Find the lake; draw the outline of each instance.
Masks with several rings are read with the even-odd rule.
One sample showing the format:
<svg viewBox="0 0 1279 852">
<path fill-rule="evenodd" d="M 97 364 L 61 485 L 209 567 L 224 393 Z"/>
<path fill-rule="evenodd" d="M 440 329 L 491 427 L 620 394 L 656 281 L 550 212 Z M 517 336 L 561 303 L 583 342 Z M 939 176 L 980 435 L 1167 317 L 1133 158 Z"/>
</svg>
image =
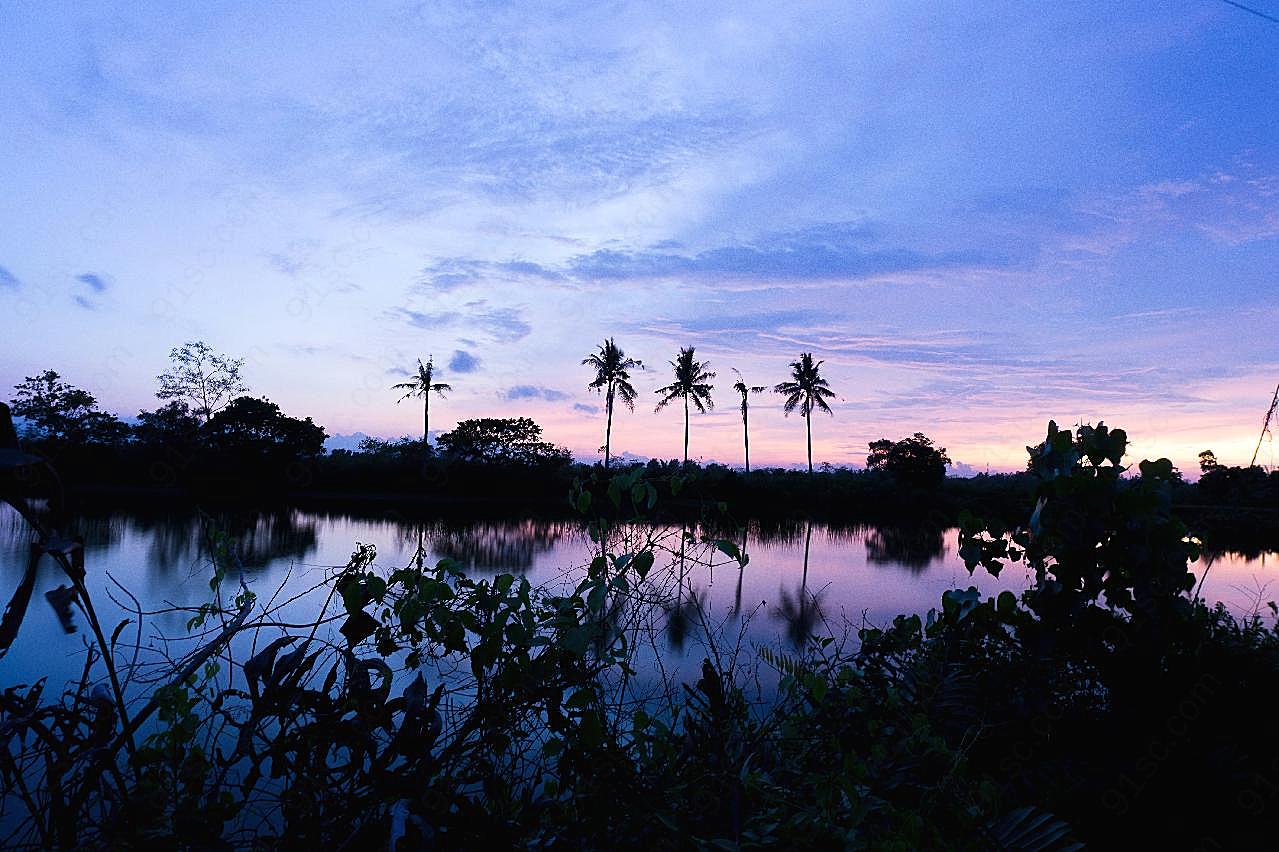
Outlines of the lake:
<svg viewBox="0 0 1279 852">
<path fill-rule="evenodd" d="M 1024 566 L 1012 565 L 998 579 L 980 572 L 970 577 L 957 555 L 957 531 L 859 525 L 843 527 L 799 523 L 772 525 L 752 523 L 742 539 L 750 562 L 744 567 L 709 547 L 683 542 L 681 527 L 630 529 L 630 534 L 655 534 L 669 553 L 657 563 L 647 582 L 654 588 L 650 665 L 660 666 L 665 675 L 690 676 L 705 655 L 708 630 L 723 644 L 751 654 L 761 645 L 790 649 L 804 634 L 847 636 L 863 625 L 885 626 L 899 613 L 922 613 L 937 606 L 944 591 L 976 585 L 985 596 L 1024 589 L 1030 579 Z M 558 589 L 579 580 L 597 547 L 579 523 L 528 518 L 471 522 L 398 520 L 327 512 L 286 510 L 219 518 L 219 523 L 239 546 L 247 585 L 264 601 L 289 601 L 279 616 L 304 621 L 315 616 L 328 593 L 328 579 L 345 564 L 357 541 L 378 546 L 378 566 L 389 569 L 409 563 L 420 543 L 430 561 L 451 556 L 476 577 L 506 572 L 525 574 L 533 584 Z M 167 640 L 185 636 L 189 613 L 170 609 L 208 602 L 210 566 L 201 517 L 193 512 L 149 511 L 81 516 L 75 526 L 85 540 L 88 581 L 103 628 L 109 633 L 124 618 L 135 620 L 121 634 L 123 642 L 142 641 L 144 662 L 162 663 Z M 51 688 L 80 675 L 87 632 L 79 611 L 64 625 L 44 594 L 66 583 L 53 561 L 44 559 L 26 620 L 13 647 L 0 663 L 0 688 L 49 676 Z M 1276 553 L 1249 555 L 1225 552 L 1195 566 L 1197 574 L 1208 568 L 1201 593 L 1207 600 L 1224 602 L 1237 616 L 1251 613 L 1279 594 Z M 0 599 L 7 600 L 23 574 L 31 534 L 11 507 L 0 507 Z M 138 606 L 146 613 L 140 635 L 136 630 Z"/>
</svg>

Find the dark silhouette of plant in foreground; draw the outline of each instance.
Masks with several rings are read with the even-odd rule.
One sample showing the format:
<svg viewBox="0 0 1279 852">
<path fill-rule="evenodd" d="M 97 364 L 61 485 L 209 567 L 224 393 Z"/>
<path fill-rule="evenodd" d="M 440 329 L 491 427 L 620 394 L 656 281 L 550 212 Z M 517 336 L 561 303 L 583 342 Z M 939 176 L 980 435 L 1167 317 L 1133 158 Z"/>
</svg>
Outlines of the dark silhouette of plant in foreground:
<svg viewBox="0 0 1279 852">
<path fill-rule="evenodd" d="M 802 353 L 798 361 L 791 363 L 792 379 L 775 385 L 774 391 L 785 396 L 784 411 L 787 416 L 798 407 L 801 415 L 806 422 L 808 473 L 812 473 L 811 413 L 816 409 L 834 416 L 826 400 L 835 396 L 825 379 L 821 377 L 819 372 L 823 361 L 814 361 L 811 353 Z"/>
<path fill-rule="evenodd" d="M 604 445 L 604 468 L 609 466 L 611 446 L 611 429 L 615 399 L 619 397 L 629 410 L 633 411 L 636 392 L 630 382 L 630 370 L 643 369 L 642 362 L 627 357 L 621 348 L 617 346 L 611 337 L 599 345 L 599 350 L 581 361 L 595 370 L 595 377 L 588 385 L 589 389 L 603 393 L 605 397 L 606 419 L 606 437 Z"/>
<path fill-rule="evenodd" d="M 684 424 L 683 461 L 687 464 L 688 458 L 689 428 L 689 404 L 690 400 L 701 414 L 713 408 L 711 393 L 713 386 L 710 382 L 716 374 L 708 370 L 709 363 L 695 360 L 693 347 L 681 348 L 676 360 L 669 362 L 674 372 L 675 381 L 671 384 L 656 390 L 655 393 L 662 397 L 655 408 L 655 412 L 659 412 L 672 401 L 682 398 L 684 411 Z"/>
<path fill-rule="evenodd" d="M 396 403 L 416 397 L 421 398 L 424 406 L 423 419 L 423 438 L 424 444 L 429 450 L 429 402 L 430 396 L 433 392 L 443 398 L 446 391 L 453 391 L 449 384 L 433 381 L 434 366 L 432 359 L 429 355 L 425 366 L 419 358 L 417 362 L 418 367 L 416 376 L 411 380 L 393 385 L 392 389 L 407 391 Z"/>
<path fill-rule="evenodd" d="M 740 372 L 734 369 L 738 377 L 738 381 L 734 384 L 733 389 L 741 396 L 740 405 L 743 427 L 745 469 L 746 473 L 750 473 L 749 438 L 749 425 L 748 421 L 749 409 L 749 394 L 765 392 L 766 386 L 748 386 Z"/>
</svg>

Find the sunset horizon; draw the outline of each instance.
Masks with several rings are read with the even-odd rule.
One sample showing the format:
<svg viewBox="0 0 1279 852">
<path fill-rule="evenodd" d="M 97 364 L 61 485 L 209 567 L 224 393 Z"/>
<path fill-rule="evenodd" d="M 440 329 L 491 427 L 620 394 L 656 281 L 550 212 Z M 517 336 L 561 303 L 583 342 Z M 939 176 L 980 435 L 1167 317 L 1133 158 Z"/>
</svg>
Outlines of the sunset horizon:
<svg viewBox="0 0 1279 852">
<path fill-rule="evenodd" d="M 660 459 L 682 455 L 680 418 L 651 412 L 678 348 L 692 345 L 717 373 L 714 411 L 692 420 L 690 457 L 739 464 L 740 430 L 729 377 L 772 387 L 802 351 L 819 359 L 837 399 L 812 425 L 816 460 L 859 466 L 871 441 L 923 432 L 950 451 L 956 473 L 1015 470 L 1048 421 L 1121 425 L 1134 437 L 1133 458 L 1166 456 L 1189 475 L 1203 449 L 1234 465 L 1249 462 L 1279 370 L 1272 332 L 1279 319 L 1279 129 L 1268 119 L 1278 25 L 1227 3 L 1179 2 L 1157 12 L 1099 4 L 1007 14 L 997 6 L 801 6 L 788 15 L 736 4 L 687 16 L 625 6 L 608 15 L 589 5 L 552 14 L 511 8 L 381 6 L 354 23 L 323 9 L 138 12 L 15 6 L 0 21 L 12 59 L 0 73 L 12 102 L 1 127 L 0 308 L 5 314 L 0 389 L 51 368 L 124 419 L 155 408 L 154 383 L 172 349 L 194 339 L 243 359 L 250 389 L 337 435 L 359 432 L 384 438 L 415 434 L 415 415 L 388 388 L 429 355 L 454 391 L 439 405 L 439 427 L 475 417 L 530 416 L 582 460 L 602 444 L 601 402 L 580 362 L 607 336 L 644 362 L 636 413 L 618 412 L 617 450 Z M 761 465 L 803 464 L 803 426 L 768 393 L 758 398 L 753 447 Z M 1257 460 L 1277 461 L 1267 440 Z"/>
</svg>

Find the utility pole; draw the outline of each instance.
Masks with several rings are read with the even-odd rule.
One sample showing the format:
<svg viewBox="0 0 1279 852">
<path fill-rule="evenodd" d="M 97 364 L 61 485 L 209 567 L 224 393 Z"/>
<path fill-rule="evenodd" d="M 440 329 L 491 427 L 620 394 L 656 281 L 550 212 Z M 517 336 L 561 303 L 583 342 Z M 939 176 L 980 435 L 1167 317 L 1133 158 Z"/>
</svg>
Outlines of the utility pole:
<svg viewBox="0 0 1279 852">
<path fill-rule="evenodd" d="M 1261 444 L 1269 430 L 1271 421 L 1279 404 L 1279 384 L 1276 389 L 1263 421 L 1261 433 L 1251 461 L 1249 467 L 1255 465 L 1257 456 L 1259 452 Z"/>
</svg>

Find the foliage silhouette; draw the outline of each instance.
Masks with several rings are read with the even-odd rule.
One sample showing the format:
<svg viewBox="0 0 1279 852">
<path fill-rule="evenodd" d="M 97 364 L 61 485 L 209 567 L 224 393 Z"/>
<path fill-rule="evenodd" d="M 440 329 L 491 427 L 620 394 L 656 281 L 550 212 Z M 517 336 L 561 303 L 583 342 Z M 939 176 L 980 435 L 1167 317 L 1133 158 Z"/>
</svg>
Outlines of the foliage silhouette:
<svg viewBox="0 0 1279 852">
<path fill-rule="evenodd" d="M 307 418 L 299 419 L 286 416 L 276 404 L 264 398 L 260 399 L 246 396 L 234 399 L 214 415 L 207 425 L 206 438 L 221 453 L 231 458 L 246 459 L 257 457 L 276 462 L 314 458 L 322 454 L 325 437 L 324 429 Z"/>
<path fill-rule="evenodd" d="M 609 468 L 611 446 L 611 429 L 615 399 L 619 396 L 629 410 L 633 411 L 636 392 L 630 382 L 630 370 L 644 369 L 642 362 L 627 357 L 610 336 L 600 345 L 598 350 L 580 362 L 595 369 L 595 378 L 587 385 L 590 389 L 604 394 L 606 411 L 606 433 L 604 445 L 604 468 Z"/>
<path fill-rule="evenodd" d="M 866 464 L 868 469 L 884 471 L 902 484 L 924 488 L 937 488 L 945 478 L 947 465 L 951 462 L 944 447 L 938 447 L 922 433 L 916 432 L 913 436 L 894 442 L 888 439 L 881 439 L 870 443 Z"/>
<path fill-rule="evenodd" d="M 77 444 L 109 444 L 120 441 L 127 433 L 127 428 L 112 415 L 99 410 L 96 398 L 90 393 L 62 381 L 60 375 L 52 370 L 46 370 L 34 377 L 27 377 L 15 387 L 15 395 L 11 402 L 12 413 L 26 419 L 30 438 L 56 445 Z"/>
<path fill-rule="evenodd" d="M 216 413 L 238 395 L 249 389 L 242 379 L 240 371 L 245 359 L 233 359 L 223 354 L 216 354 L 204 341 L 192 341 L 172 350 L 170 356 L 172 368 L 157 377 L 160 387 L 156 394 L 157 398 L 187 403 L 195 414 L 207 424 Z"/>
<path fill-rule="evenodd" d="M 708 370 L 709 363 L 695 360 L 693 347 L 681 348 L 677 357 L 674 361 L 669 362 L 673 369 L 675 381 L 671 384 L 658 389 L 654 392 L 662 397 L 655 408 L 655 412 L 659 412 L 671 402 L 679 398 L 683 401 L 684 421 L 683 461 L 686 465 L 688 461 L 689 427 L 689 404 L 690 400 L 700 413 L 704 413 L 714 407 L 711 392 L 714 386 L 709 383 L 717 374 Z"/>
<path fill-rule="evenodd" d="M 798 407 L 801 415 L 805 420 L 807 436 L 807 449 L 808 471 L 811 476 L 813 471 L 812 458 L 811 415 L 814 410 L 820 410 L 834 416 L 826 400 L 835 396 L 825 379 L 820 376 L 820 368 L 824 361 L 814 361 L 811 353 L 801 353 L 799 360 L 791 363 L 792 379 L 773 386 L 775 392 L 784 395 L 784 411 L 787 416 Z"/>
<path fill-rule="evenodd" d="M 454 429 L 439 436 L 436 444 L 445 453 L 466 461 L 505 463 L 532 465 L 546 464 L 555 465 L 568 463 L 571 459 L 569 452 L 541 439 L 542 428 L 529 417 L 513 418 L 483 418 L 460 421 Z"/>
</svg>

